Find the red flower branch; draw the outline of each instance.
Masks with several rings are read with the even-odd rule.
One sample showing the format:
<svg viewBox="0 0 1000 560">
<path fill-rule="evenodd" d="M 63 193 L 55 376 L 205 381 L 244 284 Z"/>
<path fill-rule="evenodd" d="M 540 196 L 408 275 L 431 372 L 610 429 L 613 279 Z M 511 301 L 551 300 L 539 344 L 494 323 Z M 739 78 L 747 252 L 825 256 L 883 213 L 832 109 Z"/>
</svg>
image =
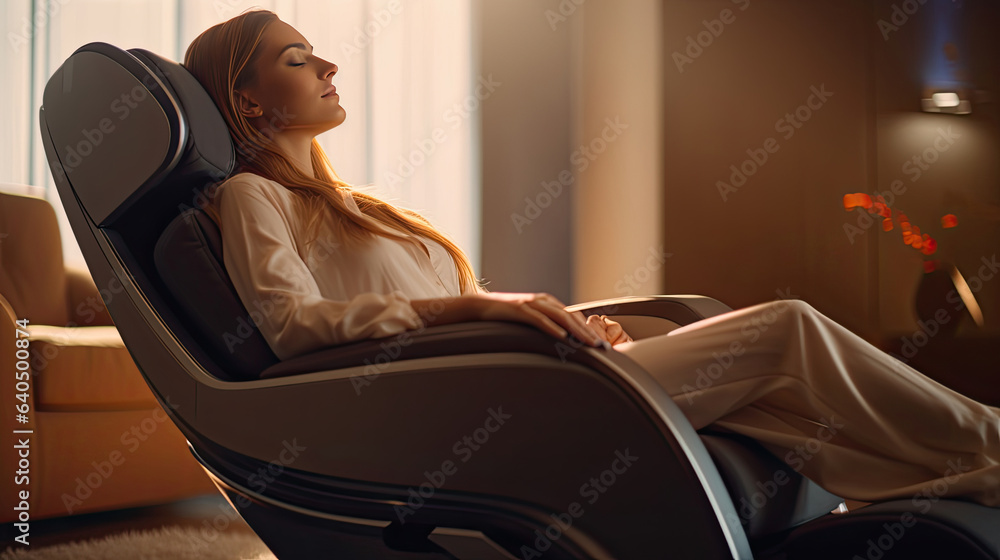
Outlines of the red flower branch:
<svg viewBox="0 0 1000 560">
<path fill-rule="evenodd" d="M 862 193 L 844 194 L 843 203 L 845 210 L 849 211 L 856 207 L 861 207 L 865 209 L 871 214 L 876 214 L 882 217 L 882 227 L 884 231 L 890 231 L 894 229 L 894 223 L 898 224 L 902 234 L 902 239 L 905 244 L 919 251 L 926 256 L 933 255 L 937 250 L 937 241 L 927 233 L 922 233 L 919 227 L 912 224 L 904 213 L 898 210 L 894 211 L 890 208 L 881 195 L 876 196 L 874 202 L 869 195 Z M 941 224 L 943 228 L 951 228 L 957 226 L 957 217 L 951 213 L 941 217 Z M 924 260 L 924 272 L 931 272 L 937 267 L 937 260 Z"/>
</svg>

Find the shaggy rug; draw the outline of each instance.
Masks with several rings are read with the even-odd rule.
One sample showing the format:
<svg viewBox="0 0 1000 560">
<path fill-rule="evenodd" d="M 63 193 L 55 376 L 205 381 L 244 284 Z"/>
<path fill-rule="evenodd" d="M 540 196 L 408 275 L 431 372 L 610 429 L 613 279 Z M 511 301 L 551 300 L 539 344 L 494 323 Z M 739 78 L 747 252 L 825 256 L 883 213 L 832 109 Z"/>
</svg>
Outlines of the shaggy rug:
<svg viewBox="0 0 1000 560">
<path fill-rule="evenodd" d="M 235 531 L 216 533 L 212 539 L 207 539 L 199 529 L 182 527 L 163 527 L 155 530 L 135 531 L 113 535 L 103 538 L 37 548 L 33 547 L 7 550 L 0 554 L 0 560 L 118 560 L 276 560 L 276 558 L 256 535 Z"/>
</svg>

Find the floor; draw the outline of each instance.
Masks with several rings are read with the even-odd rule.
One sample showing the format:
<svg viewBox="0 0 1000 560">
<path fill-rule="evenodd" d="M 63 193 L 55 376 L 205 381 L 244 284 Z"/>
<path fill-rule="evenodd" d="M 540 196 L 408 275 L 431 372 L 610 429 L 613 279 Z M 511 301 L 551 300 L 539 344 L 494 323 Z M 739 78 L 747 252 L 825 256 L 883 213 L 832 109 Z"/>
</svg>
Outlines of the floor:
<svg viewBox="0 0 1000 560">
<path fill-rule="evenodd" d="M 232 508 L 223 496 L 211 494 L 168 504 L 40 520 L 30 522 L 30 544 L 31 548 L 97 538 L 130 530 L 145 530 L 167 526 L 204 527 L 209 524 L 220 530 L 253 532 Z M 12 546 L 11 524 L 1 525 L 3 534 L 1 551 Z"/>
</svg>

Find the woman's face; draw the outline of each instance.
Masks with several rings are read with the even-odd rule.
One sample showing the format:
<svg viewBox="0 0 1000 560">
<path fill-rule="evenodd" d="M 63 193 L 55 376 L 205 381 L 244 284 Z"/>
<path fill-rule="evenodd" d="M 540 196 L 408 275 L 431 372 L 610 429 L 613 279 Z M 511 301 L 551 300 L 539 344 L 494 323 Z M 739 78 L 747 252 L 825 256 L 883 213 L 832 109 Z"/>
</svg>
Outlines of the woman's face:
<svg viewBox="0 0 1000 560">
<path fill-rule="evenodd" d="M 300 33 L 283 21 L 277 20 L 266 27 L 258 47 L 259 53 L 255 62 L 256 76 L 254 83 L 238 91 L 238 108 L 255 127 L 267 134 L 293 129 L 309 133 L 314 136 L 341 124 L 346 119 L 346 112 L 340 105 L 339 96 L 331 82 L 338 69 L 337 65 L 313 55 L 311 46 Z"/>
</svg>

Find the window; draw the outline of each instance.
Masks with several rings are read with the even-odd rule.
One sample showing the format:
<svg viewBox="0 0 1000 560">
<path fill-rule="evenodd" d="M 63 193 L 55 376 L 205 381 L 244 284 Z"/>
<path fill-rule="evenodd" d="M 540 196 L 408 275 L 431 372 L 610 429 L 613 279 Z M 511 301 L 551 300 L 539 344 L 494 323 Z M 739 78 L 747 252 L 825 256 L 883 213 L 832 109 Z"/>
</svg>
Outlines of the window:
<svg viewBox="0 0 1000 560">
<path fill-rule="evenodd" d="M 405 2 L 401 0 L 257 0 L 9 0 L 3 3 L 6 38 L 0 71 L 10 79 L 0 93 L 6 133 L 0 137 L 0 182 L 41 185 L 59 214 L 67 265 L 86 266 L 67 221 L 45 159 L 38 126 L 38 113 L 46 80 L 79 46 L 98 40 L 126 49 L 140 47 L 180 62 L 189 43 L 202 31 L 253 6 L 272 10 L 302 33 L 314 46 L 317 53 L 340 67 L 334 81 L 349 117 L 342 125 L 318 137 L 341 178 L 389 201 L 421 212 L 466 251 L 478 271 L 479 259 L 479 190 L 477 73 L 472 0 L 436 0 L 432 2 Z"/>
</svg>

